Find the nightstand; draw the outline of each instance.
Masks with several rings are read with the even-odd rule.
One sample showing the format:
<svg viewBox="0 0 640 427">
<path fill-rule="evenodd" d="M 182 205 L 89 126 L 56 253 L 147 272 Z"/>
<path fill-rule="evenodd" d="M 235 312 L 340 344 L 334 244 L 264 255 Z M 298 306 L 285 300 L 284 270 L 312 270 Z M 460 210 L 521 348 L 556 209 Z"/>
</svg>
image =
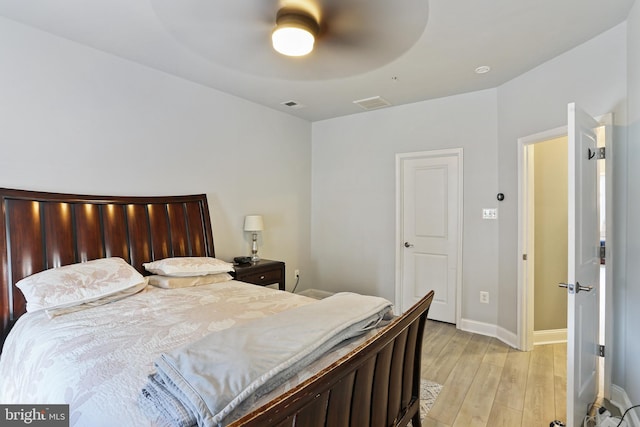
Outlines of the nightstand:
<svg viewBox="0 0 640 427">
<path fill-rule="evenodd" d="M 234 265 L 235 272 L 233 274 L 236 280 L 237 280 L 263 286 L 278 283 L 279 290 L 285 290 L 285 264 L 284 262 L 265 259 L 261 259 L 255 263 L 243 265 Z"/>
</svg>

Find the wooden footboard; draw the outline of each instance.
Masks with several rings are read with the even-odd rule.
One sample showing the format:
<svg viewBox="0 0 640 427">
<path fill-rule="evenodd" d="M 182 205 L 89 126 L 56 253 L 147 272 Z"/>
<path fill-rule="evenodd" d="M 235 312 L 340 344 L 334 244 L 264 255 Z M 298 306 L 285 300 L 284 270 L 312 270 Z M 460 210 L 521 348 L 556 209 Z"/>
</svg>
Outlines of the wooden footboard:
<svg viewBox="0 0 640 427">
<path fill-rule="evenodd" d="M 428 311 L 434 295 L 433 290 L 402 316 L 396 319 L 381 333 L 373 339 L 365 343 L 302 384 L 233 423 L 228 427 L 251 426 L 259 427 L 272 426 L 285 427 L 289 426 L 308 427 L 315 426 L 332 427 L 349 426 L 360 427 L 373 426 L 377 427 L 406 426 L 411 419 L 414 427 L 420 427 L 420 371 L 423 331 Z"/>
</svg>

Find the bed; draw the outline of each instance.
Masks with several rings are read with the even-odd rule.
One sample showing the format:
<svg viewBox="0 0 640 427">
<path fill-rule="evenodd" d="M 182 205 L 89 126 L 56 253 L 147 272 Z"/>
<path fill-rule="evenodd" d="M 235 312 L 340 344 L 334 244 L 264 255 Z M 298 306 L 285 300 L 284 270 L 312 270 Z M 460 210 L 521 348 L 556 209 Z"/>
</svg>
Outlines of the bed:
<svg viewBox="0 0 640 427">
<path fill-rule="evenodd" d="M 11 358 L 15 363 L 37 357 L 26 347 L 23 329 L 34 329 L 42 335 L 28 338 L 34 342 L 48 338 L 59 356 L 48 359 L 41 356 L 40 362 L 54 367 L 42 370 L 41 381 L 55 381 L 56 363 L 86 362 L 83 378 L 77 380 L 78 387 L 57 400 L 37 403 L 70 403 L 70 424 L 87 425 L 89 417 L 100 417 L 100 412 L 116 414 L 102 425 L 109 425 L 119 418 L 118 425 L 161 425 L 160 421 L 141 413 L 138 402 L 129 394 L 112 391 L 139 388 L 154 369 L 152 361 L 164 352 L 218 329 L 229 331 L 227 324 L 276 317 L 316 303 L 310 298 L 239 282 L 234 280 L 169 291 L 148 286 L 134 296 L 112 303 L 47 319 L 41 311 L 26 313 L 27 305 L 23 292 L 15 285 L 22 279 L 52 268 L 108 258 L 121 258 L 142 274 L 146 274 L 143 263 L 175 257 L 215 257 L 212 230 L 206 196 L 138 197 L 89 196 L 0 189 L 0 307 L 2 356 L 4 364 Z M 402 316 L 364 338 L 349 341 L 317 360 L 229 421 L 231 426 L 405 426 L 411 421 L 415 427 L 420 425 L 419 403 L 420 359 L 425 320 L 433 295 L 432 291 Z M 84 340 L 81 344 L 108 356 L 105 361 L 93 363 L 91 358 L 73 354 L 69 342 Z M 1 381 L 16 395 L 34 396 L 34 386 L 21 384 L 17 376 Z M 243 312 L 224 312 L 233 305 L 250 307 Z M 137 330 L 141 325 L 155 339 L 143 338 Z M 201 321 L 199 316 L 218 312 L 218 318 Z M 121 385 L 131 377 L 136 378 L 132 385 Z M 126 339 L 140 344 L 132 347 Z"/>
</svg>

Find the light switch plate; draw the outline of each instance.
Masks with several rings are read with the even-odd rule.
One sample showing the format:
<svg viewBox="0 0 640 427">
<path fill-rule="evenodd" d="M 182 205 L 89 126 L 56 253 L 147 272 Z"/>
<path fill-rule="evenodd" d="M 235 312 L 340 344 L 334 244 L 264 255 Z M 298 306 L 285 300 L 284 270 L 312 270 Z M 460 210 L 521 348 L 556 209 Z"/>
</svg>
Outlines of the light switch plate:
<svg viewBox="0 0 640 427">
<path fill-rule="evenodd" d="M 497 219 L 498 214 L 497 212 L 497 208 L 483 208 L 482 214 L 482 218 L 485 219 Z"/>
</svg>

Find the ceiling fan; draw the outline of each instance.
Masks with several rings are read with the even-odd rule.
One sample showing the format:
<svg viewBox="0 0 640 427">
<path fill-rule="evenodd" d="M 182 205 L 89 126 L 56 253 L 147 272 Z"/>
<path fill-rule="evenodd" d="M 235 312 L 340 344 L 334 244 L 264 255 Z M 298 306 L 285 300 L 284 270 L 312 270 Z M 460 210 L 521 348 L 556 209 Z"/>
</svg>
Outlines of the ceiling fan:
<svg viewBox="0 0 640 427">
<path fill-rule="evenodd" d="M 246 0 L 235 2 L 219 0 L 151 0 L 152 7 L 161 25 L 184 47 L 217 64 L 238 71 L 267 77 L 306 80 L 327 79 L 355 75 L 379 67 L 392 61 L 412 47 L 424 32 L 428 17 L 428 2 L 423 0 Z M 299 30 L 308 34 L 307 55 L 296 58 L 282 55 L 271 46 L 280 28 Z"/>
</svg>

